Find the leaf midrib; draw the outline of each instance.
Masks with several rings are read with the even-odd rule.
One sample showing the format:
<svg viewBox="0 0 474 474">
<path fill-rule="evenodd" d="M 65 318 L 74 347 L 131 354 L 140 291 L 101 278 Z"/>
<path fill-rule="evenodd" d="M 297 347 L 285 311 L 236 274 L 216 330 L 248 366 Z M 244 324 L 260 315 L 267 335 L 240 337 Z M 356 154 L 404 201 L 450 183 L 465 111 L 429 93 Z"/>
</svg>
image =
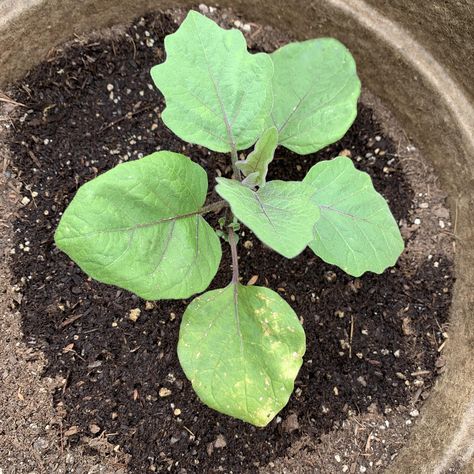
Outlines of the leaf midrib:
<svg viewBox="0 0 474 474">
<path fill-rule="evenodd" d="M 201 37 L 199 29 L 196 24 L 194 17 L 191 17 L 198 38 L 204 55 L 207 70 L 210 78 L 221 110 L 228 139 L 228 143 L 231 148 L 232 152 L 236 152 L 236 145 L 231 126 L 224 105 L 219 89 L 218 84 L 213 75 L 210 64 L 204 44 Z"/>
<path fill-rule="evenodd" d="M 290 114 L 286 121 L 284 123 L 278 130 L 280 136 L 282 141 L 287 141 L 305 132 L 312 127 L 308 127 L 307 129 L 302 130 L 298 127 L 298 132 L 288 136 L 283 137 L 283 131 L 291 120 L 290 120 L 301 106 L 303 102 L 307 97 L 314 87 L 314 83 L 310 88 L 307 93 L 304 94 Z M 319 112 L 332 103 L 345 88 L 349 83 L 352 76 L 349 76 L 346 80 L 343 85 L 332 97 L 321 104 L 318 104 L 318 108 L 313 110 L 309 113 L 304 116 L 299 118 L 299 123 L 303 122 L 314 115 Z"/>
<path fill-rule="evenodd" d="M 252 191 L 253 196 L 254 195 L 257 202 L 263 213 L 274 230 L 276 233 L 277 231 L 277 230 L 273 222 L 270 218 L 266 211 L 263 203 L 260 199 L 258 195 L 258 193 Z"/>
<path fill-rule="evenodd" d="M 243 336 L 241 331 L 238 300 L 238 292 L 239 282 L 232 282 L 231 284 L 233 287 L 233 301 L 234 317 L 235 317 L 237 333 L 239 337 L 240 347 L 240 352 L 242 361 L 244 376 L 244 387 L 245 397 L 246 411 L 250 414 L 248 403 L 247 382 L 247 369 L 244 348 Z"/>
<path fill-rule="evenodd" d="M 156 226 L 165 223 L 174 222 L 178 220 L 201 214 L 201 210 L 197 210 L 191 212 L 174 216 L 164 218 L 146 223 L 140 224 L 136 224 L 131 226 L 108 229 L 95 230 L 87 233 L 72 235 L 68 237 L 62 237 L 57 240 L 61 241 L 87 237 L 103 234 L 119 232 L 130 232 L 139 229 L 147 228 Z"/>
</svg>

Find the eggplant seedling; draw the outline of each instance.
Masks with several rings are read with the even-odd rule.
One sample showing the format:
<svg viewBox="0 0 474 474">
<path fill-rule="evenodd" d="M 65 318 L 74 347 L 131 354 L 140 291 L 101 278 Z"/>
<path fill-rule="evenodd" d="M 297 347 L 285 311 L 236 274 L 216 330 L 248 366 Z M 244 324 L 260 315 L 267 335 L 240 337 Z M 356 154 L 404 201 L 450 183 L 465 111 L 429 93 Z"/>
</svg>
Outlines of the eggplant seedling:
<svg viewBox="0 0 474 474">
<path fill-rule="evenodd" d="M 64 213 L 55 234 L 55 242 L 82 270 L 96 280 L 123 288 L 147 300 L 185 299 L 201 292 L 190 304 L 182 317 L 178 346 L 179 361 L 201 400 L 215 410 L 259 426 L 266 426 L 288 401 L 305 352 L 305 333 L 296 313 L 282 297 L 268 288 L 240 284 L 238 262 L 238 225 L 245 225 L 266 245 L 285 257 L 294 258 L 308 246 L 318 257 L 356 277 L 368 271 L 380 273 L 395 263 L 404 247 L 399 230 L 384 198 L 376 192 L 368 175 L 357 170 L 350 159 L 342 156 L 315 164 L 302 181 L 267 180 L 268 168 L 280 146 L 302 155 L 316 152 L 343 137 L 356 116 L 360 84 L 351 52 L 335 39 L 323 38 L 288 44 L 272 53 L 250 54 L 241 31 L 225 30 L 207 18 L 191 10 L 177 31 L 165 38 L 166 61 L 152 68 L 151 77 L 166 99 L 166 105 L 161 120 L 182 140 L 219 152 L 230 153 L 232 178 L 218 177 L 215 190 L 222 200 L 206 203 L 209 181 L 204 169 L 184 155 L 165 150 L 134 161 L 120 164 L 82 186 Z M 221 238 L 203 217 L 208 213 L 226 211 L 218 232 L 230 244 L 233 270 L 228 287 L 205 292 L 217 272 L 221 259 Z M 245 159 L 239 159 L 238 151 L 254 147 Z"/>
</svg>

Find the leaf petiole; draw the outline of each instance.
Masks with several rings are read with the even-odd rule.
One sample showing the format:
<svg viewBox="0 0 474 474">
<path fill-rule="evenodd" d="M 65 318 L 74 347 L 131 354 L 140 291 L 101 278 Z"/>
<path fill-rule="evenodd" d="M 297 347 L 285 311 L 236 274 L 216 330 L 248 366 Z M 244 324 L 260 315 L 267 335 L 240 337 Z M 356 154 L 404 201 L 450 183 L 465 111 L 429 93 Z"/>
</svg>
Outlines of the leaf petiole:
<svg viewBox="0 0 474 474">
<path fill-rule="evenodd" d="M 232 143 L 231 146 L 231 159 L 232 169 L 233 171 L 232 178 L 236 180 L 241 181 L 241 174 L 240 170 L 236 165 L 239 160 L 237 151 L 236 147 L 234 143 Z"/>
<path fill-rule="evenodd" d="M 216 213 L 229 206 L 229 204 L 224 200 L 220 200 L 203 207 L 198 211 L 195 213 L 198 214 L 203 215 L 212 212 Z"/>
<path fill-rule="evenodd" d="M 237 242 L 235 236 L 235 232 L 233 227 L 229 226 L 228 240 L 231 248 L 232 262 L 232 284 L 236 284 L 239 283 L 239 272 L 238 263 Z"/>
</svg>

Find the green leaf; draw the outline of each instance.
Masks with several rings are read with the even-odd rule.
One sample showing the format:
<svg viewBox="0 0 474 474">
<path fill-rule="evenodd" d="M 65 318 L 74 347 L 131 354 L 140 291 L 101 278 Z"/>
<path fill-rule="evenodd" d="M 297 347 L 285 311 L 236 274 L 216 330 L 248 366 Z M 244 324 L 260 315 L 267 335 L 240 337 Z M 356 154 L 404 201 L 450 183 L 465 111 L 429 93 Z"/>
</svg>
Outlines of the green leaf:
<svg viewBox="0 0 474 474">
<path fill-rule="evenodd" d="M 252 145 L 265 129 L 265 122 L 271 110 L 273 100 L 271 80 L 273 69 L 272 61 L 266 53 L 252 54 L 248 53 L 245 40 L 240 30 L 223 30 L 211 20 L 194 11 L 190 11 L 178 30 L 164 39 L 167 58 L 165 62 L 152 68 L 151 73 L 153 80 L 165 97 L 167 106 L 162 115 L 163 122 L 183 140 L 201 145 L 218 152 L 228 152 L 234 149 L 245 149 Z"/>
<path fill-rule="evenodd" d="M 305 154 L 315 152 L 340 139 L 346 132 L 356 117 L 357 100 L 360 93 L 360 82 L 357 76 L 355 63 L 349 51 L 337 40 L 330 38 L 320 38 L 286 45 L 271 54 L 275 70 L 273 78 L 274 102 L 272 121 L 279 131 L 279 143 L 296 153 Z"/>
<path fill-rule="evenodd" d="M 314 226 L 314 240 L 309 245 L 314 252 L 325 261 L 338 266 L 352 276 L 359 276 L 368 271 L 382 273 L 386 268 L 395 264 L 404 247 L 398 226 L 384 198 L 375 190 L 368 174 L 357 170 L 350 159 L 341 156 L 332 160 L 319 162 L 311 168 L 303 181 L 313 189 L 312 201 L 320 207 L 321 216 Z"/>
<path fill-rule="evenodd" d="M 301 182 L 281 181 L 271 181 L 257 191 L 253 191 L 236 180 L 217 178 L 216 192 L 223 198 L 229 202 L 233 214 L 242 222 L 253 231 L 260 240 L 280 254 L 290 259 L 301 253 L 313 238 L 313 226 L 319 216 L 319 208 L 311 203 L 311 188 Z"/>
<path fill-rule="evenodd" d="M 273 160 L 275 150 L 278 144 L 278 133 L 276 127 L 271 127 L 264 132 L 257 142 L 254 149 L 245 160 L 236 162 L 237 169 L 238 167 L 246 177 L 243 181 L 243 184 L 253 187 L 257 186 L 261 187 L 265 186 L 269 163 Z"/>
<path fill-rule="evenodd" d="M 178 356 L 184 371 L 201 400 L 210 407 L 220 412 L 251 423 L 257 426 L 266 426 L 286 404 L 293 390 L 295 378 L 302 364 L 302 357 L 305 351 L 305 336 L 304 331 L 294 311 L 278 294 L 268 288 L 231 284 L 225 288 L 207 292 L 193 300 L 184 313 L 179 335 Z"/>
<path fill-rule="evenodd" d="M 261 184 L 262 182 L 261 176 L 259 172 L 252 172 L 244 179 L 242 180 L 242 184 L 251 188 L 255 188 Z M 262 186 L 265 184 L 263 182 Z"/>
<path fill-rule="evenodd" d="M 197 212 L 201 209 L 207 194 L 207 176 L 204 170 L 185 156 L 163 150 L 138 160 L 121 164 L 82 186 L 64 213 L 55 234 L 56 245 L 67 254 L 89 275 L 97 280 L 127 289 L 146 299 L 185 298 L 206 289 L 217 271 L 221 257 L 220 241 L 214 231 Z"/>
</svg>

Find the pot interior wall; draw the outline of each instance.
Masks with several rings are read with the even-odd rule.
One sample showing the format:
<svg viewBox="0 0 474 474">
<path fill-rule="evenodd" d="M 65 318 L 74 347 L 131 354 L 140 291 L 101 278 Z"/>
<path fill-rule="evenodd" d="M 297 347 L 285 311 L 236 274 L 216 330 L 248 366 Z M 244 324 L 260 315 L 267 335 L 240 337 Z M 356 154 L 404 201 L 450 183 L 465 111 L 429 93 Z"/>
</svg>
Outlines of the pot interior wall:
<svg viewBox="0 0 474 474">
<path fill-rule="evenodd" d="M 413 432 L 412 439 L 400 454 L 392 469 L 393 472 L 442 472 L 456 465 L 467 472 L 473 469 L 467 455 L 473 452 L 474 426 L 474 359 L 471 354 L 474 344 L 474 293 L 472 283 L 474 279 L 474 117 L 469 90 L 464 90 L 462 85 L 472 84 L 470 73 L 474 66 L 474 55 L 466 55 L 463 46 L 472 44 L 469 30 L 471 23 L 464 21 L 470 10 L 454 0 L 443 3 L 444 14 L 440 16 L 432 4 L 399 0 L 395 2 L 363 2 L 359 0 L 273 1 L 225 0 L 218 3 L 243 14 L 246 20 L 270 24 L 280 29 L 290 31 L 302 39 L 323 36 L 334 36 L 344 42 L 355 55 L 364 86 L 380 97 L 395 115 L 433 165 L 449 197 L 455 219 L 457 279 L 452 309 L 450 338 L 447 348 L 448 370 L 439 382 L 424 409 L 424 415 Z M 107 0 L 87 0 L 80 2 L 69 0 L 33 0 L 15 1 L 5 0 L 0 3 L 0 88 L 17 79 L 31 67 L 46 57 L 51 48 L 71 38 L 74 33 L 84 33 L 118 23 L 123 23 L 148 10 L 179 5 L 192 7 L 191 1 Z M 452 43 L 449 56 L 440 45 L 439 31 L 444 31 Z M 416 21 L 425 17 L 425 7 L 437 23 L 433 26 Z M 456 24 L 456 36 L 448 35 Z"/>
</svg>

